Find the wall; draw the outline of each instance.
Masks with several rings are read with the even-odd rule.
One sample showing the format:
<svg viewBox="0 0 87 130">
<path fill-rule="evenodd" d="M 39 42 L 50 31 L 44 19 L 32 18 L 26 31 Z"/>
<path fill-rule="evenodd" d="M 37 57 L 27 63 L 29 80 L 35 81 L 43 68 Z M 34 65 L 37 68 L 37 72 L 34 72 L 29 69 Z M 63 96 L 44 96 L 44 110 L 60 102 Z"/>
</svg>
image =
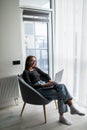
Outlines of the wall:
<svg viewBox="0 0 87 130">
<path fill-rule="evenodd" d="M 9 76 L 14 75 L 16 75 L 22 72 L 23 68 L 22 51 L 21 32 L 21 12 L 19 8 L 19 0 L 0 0 L 0 78 Z M 21 62 L 21 64 L 19 65 L 12 65 L 12 61 L 15 60 L 20 60 Z"/>
</svg>

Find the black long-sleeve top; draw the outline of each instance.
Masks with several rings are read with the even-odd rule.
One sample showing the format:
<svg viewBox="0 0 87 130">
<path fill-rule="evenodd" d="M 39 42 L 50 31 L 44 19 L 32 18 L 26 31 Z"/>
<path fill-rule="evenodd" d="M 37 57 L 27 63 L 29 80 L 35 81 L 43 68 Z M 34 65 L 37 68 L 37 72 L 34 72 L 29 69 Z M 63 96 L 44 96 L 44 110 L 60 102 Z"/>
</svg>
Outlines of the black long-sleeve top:
<svg viewBox="0 0 87 130">
<path fill-rule="evenodd" d="M 39 85 L 35 85 L 35 84 L 37 81 L 42 80 L 46 82 L 49 82 L 47 81 L 51 80 L 50 76 L 38 68 L 36 67 L 33 71 L 25 70 L 24 70 L 23 74 L 23 78 L 25 81 L 26 82 L 30 85 L 35 88 L 40 88 L 43 86 Z"/>
</svg>

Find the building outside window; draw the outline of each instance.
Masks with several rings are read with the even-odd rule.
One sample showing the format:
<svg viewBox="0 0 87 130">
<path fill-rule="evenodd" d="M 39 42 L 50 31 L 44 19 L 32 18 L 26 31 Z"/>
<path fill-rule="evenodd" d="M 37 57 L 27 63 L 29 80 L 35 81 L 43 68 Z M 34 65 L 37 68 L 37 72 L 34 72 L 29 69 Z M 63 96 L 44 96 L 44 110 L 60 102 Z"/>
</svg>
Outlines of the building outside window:
<svg viewBox="0 0 87 130">
<path fill-rule="evenodd" d="M 31 55 L 33 55 L 37 57 L 38 61 L 37 63 L 39 67 L 43 70 L 48 73 L 48 47 L 47 32 L 47 23 L 45 22 L 39 22 L 31 21 L 33 22 L 29 21 L 24 21 L 24 36 L 26 47 L 26 56 Z"/>
<path fill-rule="evenodd" d="M 25 58 L 29 55 L 33 55 L 37 57 L 37 64 L 41 69 L 47 73 L 49 73 L 50 76 L 53 77 L 53 70 L 54 72 L 53 65 L 53 34 L 52 36 L 53 30 L 53 25 L 52 20 L 53 20 L 52 16 L 53 12 L 52 7 L 52 0 L 43 0 L 45 1 L 39 0 L 19 0 L 19 4 L 21 9 L 22 9 L 23 25 L 23 54 L 24 60 L 25 62 Z"/>
</svg>

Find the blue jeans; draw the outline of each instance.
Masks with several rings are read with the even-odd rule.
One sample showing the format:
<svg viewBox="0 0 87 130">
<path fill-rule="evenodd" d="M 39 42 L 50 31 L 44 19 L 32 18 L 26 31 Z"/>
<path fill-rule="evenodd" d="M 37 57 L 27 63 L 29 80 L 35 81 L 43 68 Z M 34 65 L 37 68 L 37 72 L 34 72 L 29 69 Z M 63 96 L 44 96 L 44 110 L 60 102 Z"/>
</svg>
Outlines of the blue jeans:
<svg viewBox="0 0 87 130">
<path fill-rule="evenodd" d="M 59 113 L 63 113 L 68 111 L 68 108 L 66 102 L 67 100 L 72 99 L 72 98 L 65 85 L 64 84 L 60 84 L 54 83 L 54 87 L 52 88 L 46 89 L 40 88 L 36 90 L 39 92 L 45 97 L 49 100 L 58 100 L 58 107 Z"/>
</svg>

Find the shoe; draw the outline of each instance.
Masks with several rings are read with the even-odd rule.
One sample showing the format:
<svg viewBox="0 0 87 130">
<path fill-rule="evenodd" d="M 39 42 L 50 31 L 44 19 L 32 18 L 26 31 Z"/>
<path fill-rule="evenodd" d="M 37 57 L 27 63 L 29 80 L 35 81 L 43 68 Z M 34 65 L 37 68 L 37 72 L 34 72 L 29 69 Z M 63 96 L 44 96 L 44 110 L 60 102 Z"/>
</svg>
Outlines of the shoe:
<svg viewBox="0 0 87 130">
<path fill-rule="evenodd" d="M 70 113 L 72 114 L 76 114 L 81 116 L 85 116 L 85 114 L 79 111 L 74 111 L 72 109 Z"/>
<path fill-rule="evenodd" d="M 72 104 L 70 107 L 71 111 L 69 112 L 72 114 L 76 114 L 82 116 L 86 115 L 85 114 L 76 109 Z"/>
<path fill-rule="evenodd" d="M 59 121 L 59 122 L 64 124 L 67 125 L 72 125 L 72 122 L 68 120 L 63 116 L 60 116 Z"/>
</svg>

